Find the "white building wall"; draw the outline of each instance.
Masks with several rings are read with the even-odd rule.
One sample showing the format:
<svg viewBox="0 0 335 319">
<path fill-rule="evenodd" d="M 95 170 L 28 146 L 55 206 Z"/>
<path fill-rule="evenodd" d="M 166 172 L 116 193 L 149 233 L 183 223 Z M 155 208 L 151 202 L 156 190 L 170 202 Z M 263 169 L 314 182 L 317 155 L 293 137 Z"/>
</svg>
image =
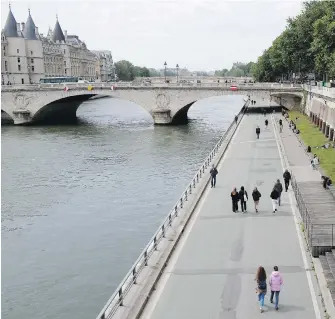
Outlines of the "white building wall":
<svg viewBox="0 0 335 319">
<path fill-rule="evenodd" d="M 42 42 L 41 40 L 25 40 L 26 46 L 27 59 L 27 63 L 30 80 L 33 83 L 39 83 L 40 79 L 44 77 L 45 72 L 44 65 L 43 51 Z"/>
<path fill-rule="evenodd" d="M 13 84 L 29 84 L 29 80 L 27 64 L 25 39 L 20 37 L 11 37 L 7 39 L 8 44 L 6 50 L 7 58 L 8 66 L 7 64 L 8 72 L 7 77 L 9 81 Z M 6 78 L 5 81 L 6 83 Z"/>
</svg>

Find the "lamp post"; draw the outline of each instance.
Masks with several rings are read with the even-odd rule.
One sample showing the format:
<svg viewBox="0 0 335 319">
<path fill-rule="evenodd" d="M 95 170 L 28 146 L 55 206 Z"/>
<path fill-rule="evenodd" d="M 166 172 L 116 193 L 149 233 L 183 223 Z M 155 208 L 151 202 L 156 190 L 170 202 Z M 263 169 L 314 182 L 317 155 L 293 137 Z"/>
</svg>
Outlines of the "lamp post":
<svg viewBox="0 0 335 319">
<path fill-rule="evenodd" d="M 165 84 L 166 82 L 166 73 L 167 63 L 165 60 L 164 67 L 165 67 L 164 72 Z"/>
<path fill-rule="evenodd" d="M 177 64 L 176 65 L 177 80 L 177 84 L 178 82 L 178 78 L 179 74 L 178 73 L 179 69 L 179 65 Z"/>
</svg>

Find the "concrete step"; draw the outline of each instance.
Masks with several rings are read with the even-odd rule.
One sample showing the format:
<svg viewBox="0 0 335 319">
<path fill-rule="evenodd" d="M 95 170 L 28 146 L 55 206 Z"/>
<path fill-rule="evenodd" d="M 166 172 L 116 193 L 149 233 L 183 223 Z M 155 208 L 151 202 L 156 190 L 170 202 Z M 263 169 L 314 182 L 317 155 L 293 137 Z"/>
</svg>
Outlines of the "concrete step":
<svg viewBox="0 0 335 319">
<path fill-rule="evenodd" d="M 332 271 L 331 267 L 334 267 L 335 259 L 333 253 L 328 252 L 325 256 L 320 255 L 319 258 L 320 262 L 322 266 L 324 275 L 327 283 L 328 288 L 332 297 L 333 303 L 335 306 L 335 278 Z"/>
</svg>

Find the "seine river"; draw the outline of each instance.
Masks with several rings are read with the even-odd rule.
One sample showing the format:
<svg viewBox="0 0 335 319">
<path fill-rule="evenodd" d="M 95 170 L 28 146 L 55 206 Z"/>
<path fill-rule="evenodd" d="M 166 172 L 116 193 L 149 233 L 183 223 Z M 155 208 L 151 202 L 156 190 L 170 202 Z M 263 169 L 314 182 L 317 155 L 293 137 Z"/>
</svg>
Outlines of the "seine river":
<svg viewBox="0 0 335 319">
<path fill-rule="evenodd" d="M 26 127 L 2 126 L 2 317 L 10 319 L 24 318 L 29 319 L 94 319 L 111 295 L 180 195 L 202 162 L 243 104 L 243 96 L 223 96 L 200 101 L 193 105 L 189 111 L 190 122 L 187 126 L 171 127 L 154 127 L 151 116 L 140 107 L 129 102 L 111 99 L 100 99 L 87 102 L 78 109 L 79 124 L 72 126 Z"/>
</svg>

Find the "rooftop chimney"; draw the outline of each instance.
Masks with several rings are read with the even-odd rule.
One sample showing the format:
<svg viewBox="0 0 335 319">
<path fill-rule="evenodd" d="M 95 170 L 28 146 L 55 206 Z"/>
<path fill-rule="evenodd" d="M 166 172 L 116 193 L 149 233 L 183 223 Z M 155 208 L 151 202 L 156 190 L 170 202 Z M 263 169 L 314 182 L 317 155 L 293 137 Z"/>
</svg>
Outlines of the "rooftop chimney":
<svg viewBox="0 0 335 319">
<path fill-rule="evenodd" d="M 20 24 L 21 23 L 17 23 L 17 32 L 20 32 L 21 31 Z"/>
<path fill-rule="evenodd" d="M 66 41 L 67 39 L 67 30 L 64 30 L 64 35 Z"/>
<path fill-rule="evenodd" d="M 38 37 L 39 36 L 38 29 L 39 28 L 35 26 L 35 33 Z"/>
<path fill-rule="evenodd" d="M 22 33 L 24 31 L 25 27 L 25 23 L 23 22 L 21 22 L 21 27 Z"/>
</svg>

